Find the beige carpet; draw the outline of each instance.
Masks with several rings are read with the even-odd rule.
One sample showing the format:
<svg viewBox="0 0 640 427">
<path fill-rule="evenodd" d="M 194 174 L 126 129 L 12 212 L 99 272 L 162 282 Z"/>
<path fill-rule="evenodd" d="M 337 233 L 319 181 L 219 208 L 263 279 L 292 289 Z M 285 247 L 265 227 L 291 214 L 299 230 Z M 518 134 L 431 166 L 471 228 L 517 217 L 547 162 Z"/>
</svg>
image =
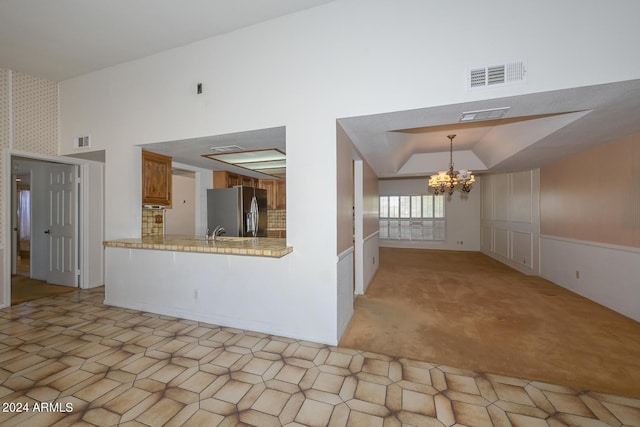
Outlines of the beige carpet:
<svg viewBox="0 0 640 427">
<path fill-rule="evenodd" d="M 12 305 L 58 294 L 70 292 L 76 290 L 76 288 L 49 284 L 43 281 L 32 279 L 28 277 L 20 275 L 15 275 L 11 277 L 11 303 Z"/>
<path fill-rule="evenodd" d="M 341 346 L 480 371 L 533 379 L 572 387 L 640 398 L 640 323 L 632 320 L 543 279 L 524 275 L 478 252 L 442 251 L 380 248 L 380 268 L 366 294 L 356 299 L 354 316 L 341 342 Z"/>
</svg>

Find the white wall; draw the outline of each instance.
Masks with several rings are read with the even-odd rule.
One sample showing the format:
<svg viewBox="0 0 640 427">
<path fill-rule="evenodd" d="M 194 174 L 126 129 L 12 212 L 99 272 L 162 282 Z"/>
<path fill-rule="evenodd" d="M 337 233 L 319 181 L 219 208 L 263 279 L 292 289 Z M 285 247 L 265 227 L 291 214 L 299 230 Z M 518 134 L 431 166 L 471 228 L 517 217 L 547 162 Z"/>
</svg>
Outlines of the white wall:
<svg viewBox="0 0 640 427">
<path fill-rule="evenodd" d="M 128 308 L 153 312 L 215 324 L 286 336 L 294 336 L 306 340 L 325 343 L 335 342 L 335 337 L 327 340 L 336 330 L 336 324 L 324 322 L 328 301 L 324 300 L 321 289 L 309 296 L 305 286 L 281 280 L 281 275 L 296 259 L 289 256 L 274 258 L 133 249 L 106 247 L 105 251 L 106 269 L 105 303 Z M 317 304 L 309 306 L 307 302 L 309 297 L 318 299 Z M 309 324 L 317 326 L 310 329 Z"/>
<path fill-rule="evenodd" d="M 104 285 L 104 250 L 102 242 L 104 241 L 104 163 L 100 162 L 89 161 L 81 167 L 81 187 L 82 191 L 81 201 L 86 198 L 89 204 L 81 203 L 81 209 L 88 209 L 87 215 L 82 216 L 83 227 L 82 231 L 83 237 L 79 242 L 86 242 L 86 246 L 80 243 L 81 257 L 81 271 L 85 276 L 80 287 L 90 288 Z"/>
<path fill-rule="evenodd" d="M 354 313 L 353 300 L 354 302 L 354 249 L 352 247 L 338 255 L 337 270 L 338 270 L 337 277 L 337 320 L 338 336 L 342 336 L 346 329 Z"/>
<path fill-rule="evenodd" d="M 380 256 L 379 255 L 379 249 L 380 245 L 379 232 L 375 232 L 364 238 L 363 251 L 363 290 L 365 294 L 372 281 L 374 276 L 378 269 Z"/>
<path fill-rule="evenodd" d="M 380 247 L 397 247 L 476 251 L 480 250 L 480 222 L 479 218 L 480 206 L 480 197 L 482 182 L 482 178 L 476 176 L 476 182 L 467 196 L 456 190 L 452 196 L 445 195 L 445 207 L 446 225 L 444 241 L 399 241 L 380 239 Z M 379 186 L 380 196 L 415 194 L 428 194 L 428 178 L 417 179 L 379 180 Z"/>
<path fill-rule="evenodd" d="M 587 9 L 579 0 L 519 3 L 503 0 L 465 4 L 464 14 L 457 2 L 339 0 L 326 5 L 62 82 L 60 86 L 61 153 L 75 153 L 72 142 L 77 135 L 91 134 L 93 149 L 106 149 L 106 239 L 140 236 L 140 144 L 286 125 L 287 149 L 287 242 L 295 248 L 280 279 L 308 296 L 302 303 L 309 309 L 323 308 L 324 326 L 305 323 L 311 335 L 322 336 L 323 341 L 336 341 L 337 273 L 335 232 L 318 232 L 336 229 L 336 118 L 411 109 L 631 79 L 640 77 L 640 56 L 628 54 L 635 51 L 640 30 L 635 21 L 640 11 L 640 3 L 628 1 L 614 3 L 592 2 Z M 527 83 L 471 93 L 465 90 L 465 70 L 474 65 L 525 58 L 528 64 Z M 486 41 L 460 53 L 460 48 L 479 36 Z M 195 95 L 196 82 L 204 82 L 205 94 Z M 617 31 L 594 31 L 594 28 L 613 28 Z M 464 249 L 472 249 L 466 234 Z M 565 54 L 577 50 L 581 55 Z M 571 21 L 571 33 L 565 30 Z"/>
<path fill-rule="evenodd" d="M 640 322 L 640 249 L 594 242 L 581 241 L 559 237 L 542 235 L 540 243 L 541 259 L 541 276 L 555 283 L 633 319 Z"/>
<path fill-rule="evenodd" d="M 535 275 L 539 274 L 539 240 L 540 232 L 539 203 L 539 169 L 527 171 L 488 175 L 484 177 L 482 191 L 481 230 L 481 251 L 486 254 L 526 274 Z"/>
</svg>

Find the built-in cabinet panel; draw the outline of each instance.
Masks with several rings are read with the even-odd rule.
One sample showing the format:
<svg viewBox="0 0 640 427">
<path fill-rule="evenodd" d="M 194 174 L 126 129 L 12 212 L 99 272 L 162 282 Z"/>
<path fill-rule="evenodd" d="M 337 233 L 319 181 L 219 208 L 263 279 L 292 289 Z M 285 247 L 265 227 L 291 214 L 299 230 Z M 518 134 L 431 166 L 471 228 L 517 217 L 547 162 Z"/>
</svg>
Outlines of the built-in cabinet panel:
<svg viewBox="0 0 640 427">
<path fill-rule="evenodd" d="M 531 223 L 532 221 L 532 174 L 528 171 L 512 173 L 511 178 L 510 206 L 511 220 L 516 222 Z"/>
<path fill-rule="evenodd" d="M 539 238 L 540 234 L 539 213 L 539 169 L 521 172 L 498 174 L 484 176 L 482 189 L 481 248 L 482 252 L 499 260 L 527 274 L 539 274 Z"/>
<path fill-rule="evenodd" d="M 481 251 L 486 252 L 488 252 L 492 250 L 493 244 L 492 245 L 493 240 L 492 235 L 492 228 L 489 226 L 482 226 L 481 229 Z"/>
<path fill-rule="evenodd" d="M 494 232 L 494 245 L 493 252 L 498 255 L 507 258 L 509 253 L 509 231 L 506 229 L 499 229 L 497 228 L 493 230 Z"/>
<path fill-rule="evenodd" d="M 527 232 L 511 231 L 511 246 L 512 250 L 511 259 L 514 261 L 531 268 L 532 258 L 532 250 L 533 246 L 532 233 Z"/>
<path fill-rule="evenodd" d="M 492 196 L 493 204 L 493 220 L 508 221 L 509 217 L 509 198 L 510 194 L 509 189 L 509 174 L 500 174 L 498 175 L 493 175 L 493 192 Z"/>
</svg>

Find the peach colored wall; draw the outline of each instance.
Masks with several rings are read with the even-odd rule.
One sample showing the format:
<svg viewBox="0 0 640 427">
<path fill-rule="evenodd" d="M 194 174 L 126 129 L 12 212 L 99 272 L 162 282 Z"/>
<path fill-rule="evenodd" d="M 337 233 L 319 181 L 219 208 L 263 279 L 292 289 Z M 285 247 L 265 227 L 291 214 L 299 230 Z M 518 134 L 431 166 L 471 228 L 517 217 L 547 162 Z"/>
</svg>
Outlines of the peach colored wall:
<svg viewBox="0 0 640 427">
<path fill-rule="evenodd" d="M 367 162 L 363 160 L 363 237 L 366 238 L 379 230 L 379 195 L 378 178 Z"/>
<path fill-rule="evenodd" d="M 602 243 L 633 247 L 640 247 L 640 133 L 636 133 L 557 162 L 541 169 L 540 180 L 541 202 L 540 210 L 541 218 L 541 234 Z"/>
<path fill-rule="evenodd" d="M 351 141 L 340 125 L 337 125 L 337 253 L 339 254 L 344 251 L 353 246 L 353 167 Z"/>
<path fill-rule="evenodd" d="M 353 162 L 354 154 L 357 150 L 348 136 L 338 123 L 337 129 L 337 250 L 338 254 L 353 246 L 353 211 L 354 201 Z M 363 234 L 365 238 L 378 230 L 378 178 L 366 161 L 363 161 Z"/>
</svg>

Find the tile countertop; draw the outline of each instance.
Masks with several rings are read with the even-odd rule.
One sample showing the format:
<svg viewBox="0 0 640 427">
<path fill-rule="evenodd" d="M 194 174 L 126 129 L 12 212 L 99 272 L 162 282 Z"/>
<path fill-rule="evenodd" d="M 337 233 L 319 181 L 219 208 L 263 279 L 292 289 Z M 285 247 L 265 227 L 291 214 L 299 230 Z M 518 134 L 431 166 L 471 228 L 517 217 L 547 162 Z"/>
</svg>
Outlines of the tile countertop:
<svg viewBox="0 0 640 427">
<path fill-rule="evenodd" d="M 165 235 L 163 236 L 150 236 L 138 238 L 128 238 L 104 241 L 103 246 L 108 247 L 139 249 L 147 249 L 186 252 L 208 253 L 215 254 L 255 256 L 280 258 L 292 252 L 293 248 L 286 245 L 286 239 L 261 237 L 255 238 L 242 238 L 221 236 L 217 241 L 207 240 L 203 237 L 199 237 L 187 235 Z"/>
</svg>

